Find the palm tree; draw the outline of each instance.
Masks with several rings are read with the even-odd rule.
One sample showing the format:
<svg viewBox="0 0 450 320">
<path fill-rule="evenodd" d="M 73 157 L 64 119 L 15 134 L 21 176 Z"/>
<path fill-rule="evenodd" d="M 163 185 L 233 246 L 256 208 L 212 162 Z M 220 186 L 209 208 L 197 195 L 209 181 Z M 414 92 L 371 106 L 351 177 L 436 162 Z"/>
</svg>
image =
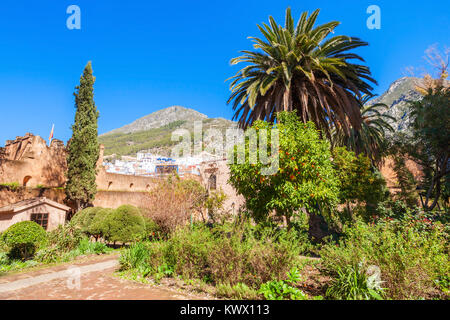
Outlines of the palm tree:
<svg viewBox="0 0 450 320">
<path fill-rule="evenodd" d="M 356 155 L 362 153 L 369 157 L 374 164 L 380 161 L 383 149 L 385 146 L 385 132 L 394 132 L 394 128 L 390 125 L 389 121 L 395 121 L 395 118 L 383 112 L 382 109 L 388 109 L 389 107 L 383 103 L 376 103 L 371 105 L 367 105 L 370 99 L 371 99 L 375 96 L 369 95 L 365 95 L 362 97 L 357 99 L 361 107 L 362 124 L 360 130 L 356 130 L 352 127 L 350 130 L 350 134 L 345 134 L 341 131 L 337 130 L 333 130 L 333 145 L 344 146 L 351 150 L 355 151 Z"/>
<path fill-rule="evenodd" d="M 232 65 L 243 62 L 248 64 L 231 78 L 229 103 L 233 102 L 234 119 L 238 119 L 240 126 L 245 128 L 258 119 L 274 122 L 277 112 L 296 110 L 303 122 L 312 121 L 331 138 L 331 128 L 338 124 L 348 134 L 351 126 L 359 131 L 362 122 L 360 106 L 355 98 L 368 93 L 373 89 L 365 80 L 376 84 L 367 66 L 350 63 L 350 59 L 364 60 L 358 55 L 349 51 L 369 44 L 357 38 L 342 36 L 335 36 L 326 40 L 324 39 L 341 23 L 334 21 L 313 28 L 320 10 L 314 11 L 308 18 L 308 12 L 303 12 L 296 27 L 289 7 L 286 12 L 285 27 L 278 25 L 273 18 L 269 17 L 270 26 L 264 23 L 258 27 L 266 40 L 250 37 L 253 41 L 256 51 L 241 51 L 243 55 L 231 60 Z"/>
</svg>

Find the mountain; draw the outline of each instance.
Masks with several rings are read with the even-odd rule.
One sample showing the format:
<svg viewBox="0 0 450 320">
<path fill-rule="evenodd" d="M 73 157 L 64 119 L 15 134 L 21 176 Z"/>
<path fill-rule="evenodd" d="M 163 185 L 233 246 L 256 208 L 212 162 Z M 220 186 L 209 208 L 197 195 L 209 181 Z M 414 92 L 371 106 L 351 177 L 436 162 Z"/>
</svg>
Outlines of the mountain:
<svg viewBox="0 0 450 320">
<path fill-rule="evenodd" d="M 421 96 L 415 89 L 416 84 L 421 80 L 419 78 L 409 77 L 403 77 L 393 82 L 387 91 L 377 98 L 371 100 L 368 104 L 371 105 L 377 103 L 383 103 L 390 107 L 384 113 L 394 117 L 397 121 L 389 121 L 392 126 L 396 131 L 393 133 L 386 133 L 389 134 L 394 134 L 399 131 L 407 131 L 411 122 L 407 111 L 408 107 L 408 101 L 420 100 Z"/>
<path fill-rule="evenodd" d="M 152 113 L 122 127 L 103 134 L 99 136 L 99 142 L 105 145 L 105 156 L 109 156 L 114 155 L 118 156 L 127 155 L 133 156 L 140 151 L 145 151 L 166 156 L 170 155 L 171 147 L 179 143 L 179 141 L 171 141 L 172 132 L 178 129 L 188 129 L 192 134 L 195 121 L 202 121 L 204 131 L 210 128 L 218 129 L 223 133 L 225 142 L 225 129 L 238 126 L 235 122 L 221 118 L 209 118 L 205 115 L 192 109 L 186 108 L 179 106 L 173 106 Z M 410 120 L 407 111 L 407 101 L 420 99 L 420 94 L 416 92 L 414 88 L 420 79 L 411 77 L 403 77 L 393 82 L 387 91 L 380 96 L 371 100 L 368 104 L 380 103 L 384 103 L 390 107 L 384 112 L 398 119 L 391 124 L 396 131 L 407 131 L 410 124 Z M 208 145 L 206 141 L 204 147 L 218 142 L 212 142 Z"/>
<path fill-rule="evenodd" d="M 104 153 L 106 157 L 114 155 L 118 157 L 126 155 L 135 156 L 137 152 L 144 151 L 165 156 L 170 156 L 171 148 L 180 142 L 171 140 L 172 134 L 176 129 L 186 129 L 190 131 L 192 136 L 195 121 L 202 121 L 203 131 L 211 128 L 220 130 L 224 137 L 226 128 L 234 127 L 238 126 L 235 122 L 221 118 L 208 118 L 207 116 L 192 109 L 186 108 L 179 106 L 173 106 L 152 113 L 122 127 L 103 134 L 99 136 L 99 142 L 105 146 Z M 205 142 L 204 146 L 214 146 L 215 140 L 209 143 Z"/>
<path fill-rule="evenodd" d="M 181 106 L 173 106 L 157 111 L 138 119 L 133 122 L 122 127 L 117 129 L 115 129 L 100 136 L 118 133 L 130 133 L 147 130 L 159 128 L 163 127 L 177 121 L 185 121 L 190 122 L 204 120 L 208 118 L 207 116 L 203 114 L 192 109 L 185 108 Z"/>
</svg>

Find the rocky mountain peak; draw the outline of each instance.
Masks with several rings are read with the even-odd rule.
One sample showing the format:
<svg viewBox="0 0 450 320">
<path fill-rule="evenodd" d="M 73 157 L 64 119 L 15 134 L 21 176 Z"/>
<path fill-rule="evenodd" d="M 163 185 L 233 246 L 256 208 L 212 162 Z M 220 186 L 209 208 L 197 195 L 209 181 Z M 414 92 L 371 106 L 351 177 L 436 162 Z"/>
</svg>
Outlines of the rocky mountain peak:
<svg viewBox="0 0 450 320">
<path fill-rule="evenodd" d="M 124 126 L 113 130 L 102 135 L 106 135 L 116 133 L 131 133 L 135 132 L 148 130 L 153 129 L 160 128 L 171 123 L 178 121 L 186 121 L 191 122 L 200 120 L 204 120 L 208 118 L 207 116 L 199 112 L 192 109 L 187 108 L 180 106 L 172 106 L 167 108 L 159 110 L 136 120 L 133 122 Z"/>
</svg>

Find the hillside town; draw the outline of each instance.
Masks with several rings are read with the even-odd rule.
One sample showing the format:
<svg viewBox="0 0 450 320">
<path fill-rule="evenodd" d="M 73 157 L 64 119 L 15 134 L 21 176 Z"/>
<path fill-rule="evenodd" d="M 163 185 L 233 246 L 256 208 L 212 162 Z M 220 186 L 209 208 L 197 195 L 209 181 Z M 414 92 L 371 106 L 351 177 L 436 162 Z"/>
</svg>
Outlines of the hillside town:
<svg viewBox="0 0 450 320">
<path fill-rule="evenodd" d="M 171 158 L 144 152 L 138 152 L 136 157 L 128 156 L 122 156 L 120 160 L 116 159 L 111 162 L 102 162 L 107 172 L 128 175 L 145 176 L 149 177 L 158 176 L 162 174 L 176 173 L 180 176 L 184 176 L 185 174 L 200 175 L 200 164 L 206 161 L 223 160 L 218 157 L 204 151 L 196 156 L 190 156 L 178 158 Z"/>
</svg>

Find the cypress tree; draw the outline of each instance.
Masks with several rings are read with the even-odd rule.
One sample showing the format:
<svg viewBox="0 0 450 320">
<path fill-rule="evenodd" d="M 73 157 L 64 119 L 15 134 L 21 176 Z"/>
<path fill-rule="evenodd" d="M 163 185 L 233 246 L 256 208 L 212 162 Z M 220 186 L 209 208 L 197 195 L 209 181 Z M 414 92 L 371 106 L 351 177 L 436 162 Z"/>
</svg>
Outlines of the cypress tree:
<svg viewBox="0 0 450 320">
<path fill-rule="evenodd" d="M 75 202 L 78 210 L 90 206 L 95 198 L 97 190 L 96 179 L 96 167 L 99 156 L 98 129 L 97 121 L 99 116 L 94 100 L 94 87 L 95 78 L 92 73 L 92 69 L 91 62 L 88 62 L 80 79 L 80 85 L 75 87 L 75 105 L 76 109 L 75 122 L 72 128 L 73 133 L 68 145 L 67 165 L 68 164 L 66 191 L 67 198 Z"/>
</svg>

